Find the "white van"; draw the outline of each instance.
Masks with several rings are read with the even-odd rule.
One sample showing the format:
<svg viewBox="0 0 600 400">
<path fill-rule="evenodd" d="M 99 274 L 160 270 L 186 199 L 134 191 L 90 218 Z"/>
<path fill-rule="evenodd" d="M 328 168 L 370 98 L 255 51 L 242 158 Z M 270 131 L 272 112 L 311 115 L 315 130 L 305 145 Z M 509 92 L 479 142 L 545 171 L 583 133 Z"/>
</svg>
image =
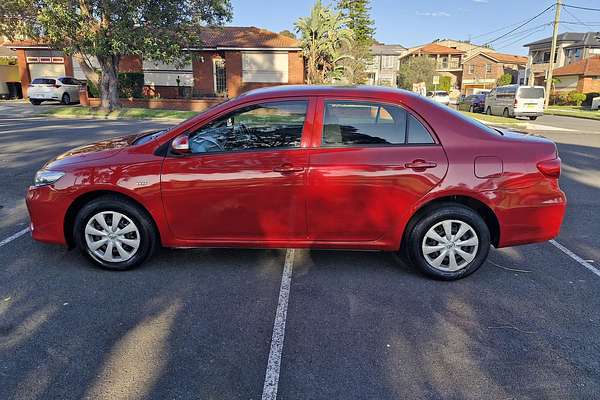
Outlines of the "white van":
<svg viewBox="0 0 600 400">
<path fill-rule="evenodd" d="M 485 103 L 485 113 L 489 115 L 501 115 L 505 117 L 529 117 L 529 119 L 534 120 L 539 116 L 543 115 L 545 91 L 544 87 L 540 86 L 520 86 L 516 85 L 511 85 L 501 86 L 494 89 L 486 96 Z"/>
</svg>

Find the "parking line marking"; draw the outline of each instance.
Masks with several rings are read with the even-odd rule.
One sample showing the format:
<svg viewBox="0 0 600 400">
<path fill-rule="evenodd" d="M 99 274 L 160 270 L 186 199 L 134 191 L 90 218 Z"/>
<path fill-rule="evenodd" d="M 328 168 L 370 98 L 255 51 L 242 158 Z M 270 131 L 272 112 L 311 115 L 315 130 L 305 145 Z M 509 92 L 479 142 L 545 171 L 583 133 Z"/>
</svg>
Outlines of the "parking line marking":
<svg viewBox="0 0 600 400">
<path fill-rule="evenodd" d="M 270 350 L 263 389 L 262 400 L 274 400 L 277 398 L 278 383 L 279 378 L 283 344 L 285 333 L 285 328 L 292 273 L 293 269 L 293 264 L 295 249 L 288 249 L 286 253 L 279 294 L 279 298 L 273 330 Z"/>
<path fill-rule="evenodd" d="M 586 268 L 599 277 L 600 277 L 600 270 L 599 270 L 590 264 L 567 248 L 561 244 L 554 240 L 550 240 L 549 242 L 564 253 Z"/>
<path fill-rule="evenodd" d="M 1 247 L 22 236 L 28 232 L 29 232 L 29 228 L 26 228 L 0 241 L 0 247 Z"/>
</svg>

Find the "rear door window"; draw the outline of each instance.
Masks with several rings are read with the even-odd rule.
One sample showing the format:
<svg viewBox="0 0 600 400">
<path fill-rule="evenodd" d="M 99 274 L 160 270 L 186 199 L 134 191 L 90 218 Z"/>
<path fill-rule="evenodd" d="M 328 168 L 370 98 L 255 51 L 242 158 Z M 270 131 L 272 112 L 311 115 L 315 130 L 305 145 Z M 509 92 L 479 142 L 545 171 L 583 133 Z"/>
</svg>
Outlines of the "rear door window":
<svg viewBox="0 0 600 400">
<path fill-rule="evenodd" d="M 326 101 L 324 107 L 324 114 L 322 138 L 322 145 L 335 147 L 342 146 L 378 146 L 424 143 L 434 143 L 432 137 L 420 122 L 400 107 L 381 103 L 342 101 Z"/>
</svg>

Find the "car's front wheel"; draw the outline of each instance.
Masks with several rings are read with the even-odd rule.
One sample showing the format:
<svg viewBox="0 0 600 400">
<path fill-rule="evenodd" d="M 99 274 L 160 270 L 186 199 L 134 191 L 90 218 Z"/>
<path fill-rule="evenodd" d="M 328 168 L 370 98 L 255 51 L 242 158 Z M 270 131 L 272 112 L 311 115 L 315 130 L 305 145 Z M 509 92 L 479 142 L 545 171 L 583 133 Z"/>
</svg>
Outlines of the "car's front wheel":
<svg viewBox="0 0 600 400">
<path fill-rule="evenodd" d="M 150 218 L 144 210 L 134 203 L 121 197 L 108 195 L 97 198 L 83 206 L 77 215 L 73 234 L 77 245 L 94 263 L 105 268 L 113 270 L 126 270 L 138 266 L 151 256 L 158 242 L 154 226 Z"/>
<path fill-rule="evenodd" d="M 486 112 L 487 115 L 492 115 L 491 107 L 487 107 Z"/>
<path fill-rule="evenodd" d="M 68 93 L 64 93 L 61 99 L 61 103 L 65 105 L 69 105 L 71 102 L 71 101 L 70 97 Z"/>
<path fill-rule="evenodd" d="M 461 205 L 447 204 L 437 208 L 421 217 L 412 227 L 407 237 L 408 241 L 405 245 L 409 261 L 423 272 L 432 277 L 442 280 L 454 280 L 462 278 L 476 271 L 486 260 L 490 245 L 490 234 L 487 226 L 481 217 L 473 210 Z"/>
<path fill-rule="evenodd" d="M 30 102 L 31 104 L 36 106 L 41 104 L 41 101 L 39 100 L 30 99 Z"/>
</svg>

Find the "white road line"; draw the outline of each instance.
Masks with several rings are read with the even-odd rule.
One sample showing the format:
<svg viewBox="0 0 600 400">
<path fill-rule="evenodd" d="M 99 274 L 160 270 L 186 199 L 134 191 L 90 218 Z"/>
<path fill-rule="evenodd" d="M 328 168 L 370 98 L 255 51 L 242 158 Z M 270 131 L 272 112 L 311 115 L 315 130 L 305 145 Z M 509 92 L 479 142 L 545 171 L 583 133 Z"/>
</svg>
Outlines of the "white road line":
<svg viewBox="0 0 600 400">
<path fill-rule="evenodd" d="M 29 232 L 29 228 L 26 228 L 0 241 L 0 247 L 1 247 L 22 236 L 28 232 Z"/>
<path fill-rule="evenodd" d="M 263 389 L 262 400 L 275 400 L 277 397 L 278 383 L 280 371 L 281 359 L 285 332 L 285 328 L 292 273 L 293 269 L 293 264 L 295 249 L 287 249 L 279 294 L 279 298 L 273 330 L 270 350 Z"/>
<path fill-rule="evenodd" d="M 600 270 L 599 270 L 590 264 L 567 248 L 561 244 L 554 240 L 550 240 L 549 242 L 560 250 L 567 255 L 586 268 L 599 277 L 600 277 Z"/>
</svg>

